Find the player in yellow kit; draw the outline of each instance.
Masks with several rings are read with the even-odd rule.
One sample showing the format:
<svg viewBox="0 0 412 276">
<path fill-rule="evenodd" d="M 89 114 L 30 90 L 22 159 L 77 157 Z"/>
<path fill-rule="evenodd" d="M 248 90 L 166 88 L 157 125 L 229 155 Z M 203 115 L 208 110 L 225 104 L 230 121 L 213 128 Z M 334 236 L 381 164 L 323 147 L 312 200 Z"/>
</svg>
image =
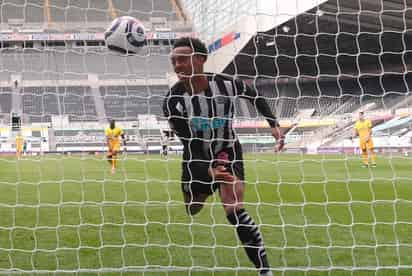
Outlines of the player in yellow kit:
<svg viewBox="0 0 412 276">
<path fill-rule="evenodd" d="M 368 168 L 369 164 L 369 158 L 370 156 L 370 164 L 372 167 L 376 167 L 376 157 L 374 151 L 374 147 L 372 137 L 372 123 L 369 119 L 365 119 L 364 112 L 359 112 L 359 120 L 355 123 L 354 130 L 354 137 L 359 136 L 360 148 L 362 152 L 363 166 Z M 369 156 L 368 155 L 369 152 Z"/>
<path fill-rule="evenodd" d="M 17 159 L 21 159 L 22 154 L 23 150 L 24 139 L 23 138 L 20 134 L 17 134 L 15 139 L 16 151 L 16 155 Z"/>
<path fill-rule="evenodd" d="M 105 130 L 105 135 L 107 139 L 108 151 L 108 156 L 107 154 L 108 161 L 111 165 L 111 170 L 112 174 L 114 174 L 116 170 L 117 160 L 117 155 L 120 150 L 120 144 L 122 139 L 122 141 L 124 146 L 126 146 L 126 141 L 125 136 L 123 131 L 121 127 L 116 127 L 115 122 L 116 121 L 112 120 L 110 122 L 109 128 L 108 126 Z"/>
</svg>

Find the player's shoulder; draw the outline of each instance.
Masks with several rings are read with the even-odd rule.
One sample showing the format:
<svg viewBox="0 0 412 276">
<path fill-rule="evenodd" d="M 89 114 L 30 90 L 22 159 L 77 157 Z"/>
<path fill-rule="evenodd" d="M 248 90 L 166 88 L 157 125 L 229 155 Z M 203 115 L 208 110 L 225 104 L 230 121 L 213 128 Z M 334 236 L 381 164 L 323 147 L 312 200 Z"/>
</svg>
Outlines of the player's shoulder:
<svg viewBox="0 0 412 276">
<path fill-rule="evenodd" d="M 372 127 L 373 123 L 372 125 L 372 120 L 368 119 L 366 123 L 369 127 Z"/>
<path fill-rule="evenodd" d="M 217 82 L 225 83 L 230 82 L 233 86 L 236 91 L 237 91 L 236 94 L 245 93 L 250 87 L 246 82 L 237 76 L 225 74 L 213 74 L 208 76 L 209 80 L 214 80 Z"/>
<path fill-rule="evenodd" d="M 179 81 L 173 86 L 170 89 L 164 100 L 163 105 L 164 112 L 168 112 L 169 109 L 179 104 L 180 102 L 181 106 L 184 102 L 184 94 L 186 93 L 185 88 L 182 82 Z"/>
<path fill-rule="evenodd" d="M 167 95 L 168 96 L 179 96 L 183 95 L 186 91 L 185 92 L 185 88 L 182 82 L 180 81 L 179 81 L 173 85 L 170 89 Z"/>
<path fill-rule="evenodd" d="M 220 81 L 218 80 L 225 81 L 234 81 L 237 79 L 232 75 L 231 75 L 220 73 L 211 73 L 207 72 L 204 74 L 206 74 L 209 80 L 215 80 Z"/>
<path fill-rule="evenodd" d="M 107 134 L 112 132 L 112 130 L 110 127 L 106 127 L 104 131 L 105 131 L 106 135 Z"/>
</svg>

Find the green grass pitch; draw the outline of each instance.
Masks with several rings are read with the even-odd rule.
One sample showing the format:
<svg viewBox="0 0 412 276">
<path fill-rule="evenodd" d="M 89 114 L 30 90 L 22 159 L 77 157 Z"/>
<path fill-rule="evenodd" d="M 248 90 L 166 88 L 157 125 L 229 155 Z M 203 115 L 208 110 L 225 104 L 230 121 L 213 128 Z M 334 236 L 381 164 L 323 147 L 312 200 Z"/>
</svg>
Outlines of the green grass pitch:
<svg viewBox="0 0 412 276">
<path fill-rule="evenodd" d="M 11 157 L 0 157 L 0 273 L 40 272 L 45 275 L 54 271 L 59 274 L 105 275 L 157 275 L 257 275 L 236 238 L 234 228 L 227 223 L 218 196 L 211 197 L 199 215 L 189 218 L 185 213 L 181 198 L 180 181 L 180 159 L 176 155 L 164 160 L 157 155 L 123 155 L 116 175 L 111 176 L 109 166 L 103 156 L 81 155 L 66 156 L 46 155 L 17 161 Z M 397 275 L 411 275 L 412 261 L 412 158 L 403 156 L 379 156 L 377 168 L 364 169 L 358 156 L 332 155 L 294 155 L 246 154 L 245 159 L 247 184 L 246 188 L 245 207 L 261 227 L 269 258 L 275 272 L 286 272 L 282 275 L 330 275 L 330 269 L 333 275 Z"/>
</svg>

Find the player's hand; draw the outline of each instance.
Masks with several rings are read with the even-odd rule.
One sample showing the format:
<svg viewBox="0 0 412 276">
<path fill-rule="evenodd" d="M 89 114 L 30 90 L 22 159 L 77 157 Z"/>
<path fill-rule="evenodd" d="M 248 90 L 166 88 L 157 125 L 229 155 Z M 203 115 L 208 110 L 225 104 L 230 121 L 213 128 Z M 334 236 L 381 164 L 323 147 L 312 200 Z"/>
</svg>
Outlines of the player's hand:
<svg viewBox="0 0 412 276">
<path fill-rule="evenodd" d="M 214 180 L 225 183 L 226 184 L 233 184 L 235 180 L 235 177 L 229 172 L 227 170 L 223 165 L 218 165 L 214 168 L 209 168 L 209 174 Z"/>
<path fill-rule="evenodd" d="M 285 145 L 285 138 L 283 135 L 278 139 L 276 140 L 275 151 L 276 152 L 281 152 L 283 149 Z"/>
</svg>

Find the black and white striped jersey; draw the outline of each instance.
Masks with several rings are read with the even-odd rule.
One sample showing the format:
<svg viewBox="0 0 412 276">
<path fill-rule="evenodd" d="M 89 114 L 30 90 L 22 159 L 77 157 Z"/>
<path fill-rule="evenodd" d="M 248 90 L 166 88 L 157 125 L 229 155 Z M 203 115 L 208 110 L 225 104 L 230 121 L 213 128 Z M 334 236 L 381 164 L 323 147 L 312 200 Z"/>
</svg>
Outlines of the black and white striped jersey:
<svg viewBox="0 0 412 276">
<path fill-rule="evenodd" d="M 272 127 L 277 125 L 277 121 L 264 98 L 258 96 L 255 90 L 248 86 L 242 81 L 231 78 L 218 74 L 211 74 L 207 73 L 209 84 L 208 88 L 200 93 L 191 95 L 185 88 L 183 83 L 179 82 L 173 86 L 164 101 L 163 107 L 164 115 L 168 120 L 171 128 L 181 140 L 184 146 L 184 159 L 213 159 L 217 153 L 226 148 L 232 147 L 237 140 L 235 133 L 232 127 L 235 111 L 235 97 L 242 97 L 250 100 L 261 114 L 264 116 Z"/>
</svg>

